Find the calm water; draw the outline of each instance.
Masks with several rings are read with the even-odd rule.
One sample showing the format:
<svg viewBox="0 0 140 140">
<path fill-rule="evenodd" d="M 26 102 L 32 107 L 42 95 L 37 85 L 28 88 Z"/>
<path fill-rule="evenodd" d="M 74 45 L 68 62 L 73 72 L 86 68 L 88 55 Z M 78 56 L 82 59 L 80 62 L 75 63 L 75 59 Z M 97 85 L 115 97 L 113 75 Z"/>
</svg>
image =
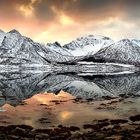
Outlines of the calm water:
<svg viewBox="0 0 140 140">
<path fill-rule="evenodd" d="M 86 123 L 91 123 L 99 119 L 111 119 L 126 118 L 129 116 L 136 114 L 140 114 L 140 107 L 139 109 L 140 101 L 140 74 L 136 73 L 132 74 L 114 75 L 86 75 L 78 76 L 73 73 L 69 74 L 57 74 L 39 73 L 1 73 L 0 76 L 0 125 L 19 124 L 23 124 L 30 125 L 37 128 L 41 128 L 52 127 L 60 125 L 60 124 L 68 126 L 72 125 L 81 126 Z"/>
</svg>

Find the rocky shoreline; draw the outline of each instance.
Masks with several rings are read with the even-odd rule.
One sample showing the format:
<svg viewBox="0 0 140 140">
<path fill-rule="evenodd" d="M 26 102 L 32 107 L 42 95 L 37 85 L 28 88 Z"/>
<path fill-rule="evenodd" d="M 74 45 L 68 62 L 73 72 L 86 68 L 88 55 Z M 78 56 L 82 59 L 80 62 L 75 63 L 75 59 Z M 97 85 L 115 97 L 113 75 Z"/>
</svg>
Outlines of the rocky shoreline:
<svg viewBox="0 0 140 140">
<path fill-rule="evenodd" d="M 40 129 L 36 129 L 31 126 L 25 125 L 16 125 L 0 126 L 0 140 L 105 140 L 139 140 L 140 138 L 140 122 L 139 124 L 140 119 L 140 115 L 136 115 L 134 116 L 130 116 L 128 120 L 122 119 L 116 119 L 108 120 L 110 119 L 97 120 L 96 122 L 89 124 L 84 124 L 82 129 L 76 126 L 71 126 L 67 127 L 65 126 L 59 125 L 56 127 L 52 128 Z"/>
<path fill-rule="evenodd" d="M 57 122 L 57 125 L 50 121 L 52 120 L 47 115 L 42 117 L 38 118 L 37 124 L 41 123 L 40 127 L 37 128 L 33 126 L 27 125 L 23 122 L 20 123 L 20 125 L 5 122 L 4 125 L 0 125 L 0 140 L 139 140 L 140 138 L 140 114 L 137 109 L 134 113 L 130 111 L 134 110 L 134 106 L 133 106 L 136 101 L 137 104 L 140 100 L 134 101 L 138 98 L 130 98 L 126 96 L 119 97 L 119 98 L 115 97 L 111 97 L 105 96 L 102 102 L 100 100 L 96 106 L 96 101 L 93 100 L 95 99 L 90 99 L 90 98 L 85 100 L 81 98 L 77 98 L 66 100 L 65 97 L 63 101 L 62 99 L 57 100 L 53 99 L 48 102 L 49 106 L 45 103 L 39 104 L 37 102 L 37 106 L 41 109 L 38 110 L 51 110 L 51 111 L 68 103 L 70 103 L 70 105 L 74 104 L 75 106 L 80 105 L 80 107 L 84 107 L 84 105 L 91 105 L 90 107 L 93 109 L 92 112 L 97 113 L 94 111 L 105 113 L 101 111 L 108 111 L 112 112 L 114 110 L 118 111 L 118 110 L 128 114 L 123 117 L 120 115 L 116 115 L 120 117 L 115 118 L 111 117 L 109 118 L 104 116 L 106 115 L 100 113 L 100 115 L 104 115 L 103 118 L 105 119 L 97 118 L 99 119 L 92 118 L 94 119 L 88 121 L 86 117 L 87 122 L 85 121 L 81 121 L 81 125 L 79 126 L 74 123 L 74 125 L 68 124 L 70 125 L 58 124 Z M 121 105 L 121 103 L 123 107 L 125 104 L 128 108 L 128 106 L 132 105 L 130 109 L 128 110 L 119 110 L 119 105 Z M 27 104 L 24 104 L 24 103 L 20 105 L 21 107 L 28 106 L 28 102 L 24 102 Z M 74 119 L 78 119 L 80 118 L 76 118 Z M 46 127 L 41 127 L 44 126 Z"/>
</svg>

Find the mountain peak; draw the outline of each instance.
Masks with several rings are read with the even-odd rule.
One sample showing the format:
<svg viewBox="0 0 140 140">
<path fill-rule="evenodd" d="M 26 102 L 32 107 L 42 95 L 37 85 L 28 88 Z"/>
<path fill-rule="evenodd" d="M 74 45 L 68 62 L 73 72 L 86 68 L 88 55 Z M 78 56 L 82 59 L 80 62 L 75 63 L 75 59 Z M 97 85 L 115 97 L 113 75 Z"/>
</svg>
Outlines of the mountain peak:
<svg viewBox="0 0 140 140">
<path fill-rule="evenodd" d="M 12 30 L 7 33 L 13 33 L 22 35 L 15 29 Z"/>
<path fill-rule="evenodd" d="M 131 42 L 131 40 L 129 39 L 122 39 L 121 42 Z"/>
<path fill-rule="evenodd" d="M 127 45 L 131 45 L 132 43 L 133 42 L 129 39 L 123 39 L 119 41 L 118 40 L 117 44 Z"/>
<path fill-rule="evenodd" d="M 140 40 L 134 39 L 131 41 L 140 47 Z"/>
<path fill-rule="evenodd" d="M 57 42 L 52 43 L 55 45 L 61 47 L 60 43 L 56 41 Z"/>
<path fill-rule="evenodd" d="M 4 33 L 4 31 L 0 29 L 0 33 Z"/>
<path fill-rule="evenodd" d="M 107 37 L 96 35 L 88 35 L 86 36 L 85 36 L 78 38 L 75 40 L 74 40 L 68 44 L 64 45 L 64 48 L 69 49 L 67 50 L 71 51 L 71 55 L 72 54 L 75 56 L 81 56 L 92 55 L 94 54 L 102 48 L 103 48 L 110 45 L 111 44 L 115 42 L 111 39 Z"/>
<path fill-rule="evenodd" d="M 107 37 L 99 35 L 95 35 L 89 34 L 90 35 L 83 36 L 76 39 L 76 40 L 80 41 L 81 40 L 90 39 L 88 40 L 93 39 L 97 40 L 95 39 L 100 40 L 112 40 L 108 37 Z"/>
</svg>

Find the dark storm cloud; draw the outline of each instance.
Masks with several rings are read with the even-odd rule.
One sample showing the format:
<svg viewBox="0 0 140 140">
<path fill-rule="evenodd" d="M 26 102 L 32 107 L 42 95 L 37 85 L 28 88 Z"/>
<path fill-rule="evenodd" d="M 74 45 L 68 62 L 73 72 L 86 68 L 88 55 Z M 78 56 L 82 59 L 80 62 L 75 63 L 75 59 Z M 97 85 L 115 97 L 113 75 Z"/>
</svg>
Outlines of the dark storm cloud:
<svg viewBox="0 0 140 140">
<path fill-rule="evenodd" d="M 47 20 L 51 20 L 55 19 L 56 15 L 56 13 L 54 13 L 54 12 L 51 8 L 54 4 L 56 7 L 57 3 L 52 0 L 53 1 L 49 0 L 42 0 L 40 1 L 36 1 L 33 6 L 34 6 L 34 10 L 35 8 L 34 12 L 35 16 L 40 19 Z"/>
<path fill-rule="evenodd" d="M 108 16 L 112 16 L 117 13 L 115 13 L 115 12 L 118 5 L 118 1 L 108 0 L 72 0 L 43 0 L 39 2 L 34 3 L 35 13 L 38 18 L 48 19 L 53 19 L 57 16 L 55 12 L 52 8 L 53 7 L 58 11 L 60 11 L 67 15 L 72 17 L 78 20 L 83 20 L 91 18 L 98 18 L 99 15 L 101 19 L 102 18 Z M 114 8 L 114 12 L 113 10 Z"/>
<path fill-rule="evenodd" d="M 14 17 L 21 16 L 19 12 L 17 11 L 16 6 L 19 5 L 26 5 L 31 2 L 29 1 L 31 0 L 0 0 L 0 16 L 3 18 L 8 18 L 12 17 L 10 18 Z"/>
<path fill-rule="evenodd" d="M 118 16 L 122 13 L 127 17 L 130 18 L 135 18 L 139 16 L 140 16 L 140 0 L 36 0 L 33 5 L 35 17 L 39 19 L 40 20 L 55 20 L 58 16 L 58 14 L 62 12 L 67 15 L 71 17 L 80 22 L 84 21 L 85 20 L 103 20 L 104 18 Z M 32 0 L 0 0 L 0 15 L 3 16 L 10 17 L 17 16 L 21 16 L 20 12 L 18 11 L 17 10 L 16 5 L 21 6 L 19 5 L 23 5 L 25 6 L 30 4 Z"/>
<path fill-rule="evenodd" d="M 102 34 L 111 36 L 116 37 L 124 36 L 129 37 L 139 37 L 140 11 L 140 0 L 0 0 L 0 28 L 1 28 L 7 31 L 14 28 L 18 29 L 20 31 L 26 35 L 30 37 L 37 38 L 37 40 L 49 41 L 55 38 L 59 38 L 61 40 L 69 40 L 79 35 L 87 33 L 94 34 Z"/>
<path fill-rule="evenodd" d="M 9 8 L 14 5 L 17 4 L 27 4 L 31 1 L 29 0 L 0 0 L 0 7 L 3 8 Z"/>
<path fill-rule="evenodd" d="M 82 21 L 87 20 L 94 20 L 92 19 L 96 20 L 101 19 L 101 20 L 107 17 L 111 17 L 117 14 L 115 13 L 117 6 L 117 2 L 110 0 L 89 0 L 88 2 L 85 0 L 80 0 L 78 1 L 71 6 L 75 7 L 72 9 L 72 7 L 67 4 L 67 5 L 64 10 L 65 10 L 65 12 L 74 17 L 76 18 L 74 19 L 84 20 Z M 114 8 L 114 12 L 113 10 Z"/>
<path fill-rule="evenodd" d="M 140 14 L 140 0 L 123 0 L 122 8 L 124 16 L 126 17 L 124 18 L 128 18 L 130 20 L 134 20 L 135 18 L 136 21 L 140 20 L 139 18 Z"/>
</svg>

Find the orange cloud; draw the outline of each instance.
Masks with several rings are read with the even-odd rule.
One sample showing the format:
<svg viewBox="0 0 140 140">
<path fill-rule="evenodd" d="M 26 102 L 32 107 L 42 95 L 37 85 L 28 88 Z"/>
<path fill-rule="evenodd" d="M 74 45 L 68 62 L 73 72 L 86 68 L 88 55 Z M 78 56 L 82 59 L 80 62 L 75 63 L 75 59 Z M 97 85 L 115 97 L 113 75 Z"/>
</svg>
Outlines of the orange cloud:
<svg viewBox="0 0 140 140">
<path fill-rule="evenodd" d="M 80 0 L 21 0 L 0 0 L 0 26 L 2 30 L 8 31 L 14 28 L 20 31 L 24 35 L 29 37 L 37 41 L 45 43 L 51 42 L 58 41 L 62 44 L 67 43 L 79 36 L 90 34 L 94 34 L 105 35 L 117 39 L 124 37 L 129 37 L 138 38 L 140 29 L 139 30 L 139 25 L 140 21 L 138 17 L 140 16 L 140 11 L 139 4 L 140 6 L 140 1 L 136 0 L 119 0 L 115 1 L 111 0 Z"/>
</svg>

